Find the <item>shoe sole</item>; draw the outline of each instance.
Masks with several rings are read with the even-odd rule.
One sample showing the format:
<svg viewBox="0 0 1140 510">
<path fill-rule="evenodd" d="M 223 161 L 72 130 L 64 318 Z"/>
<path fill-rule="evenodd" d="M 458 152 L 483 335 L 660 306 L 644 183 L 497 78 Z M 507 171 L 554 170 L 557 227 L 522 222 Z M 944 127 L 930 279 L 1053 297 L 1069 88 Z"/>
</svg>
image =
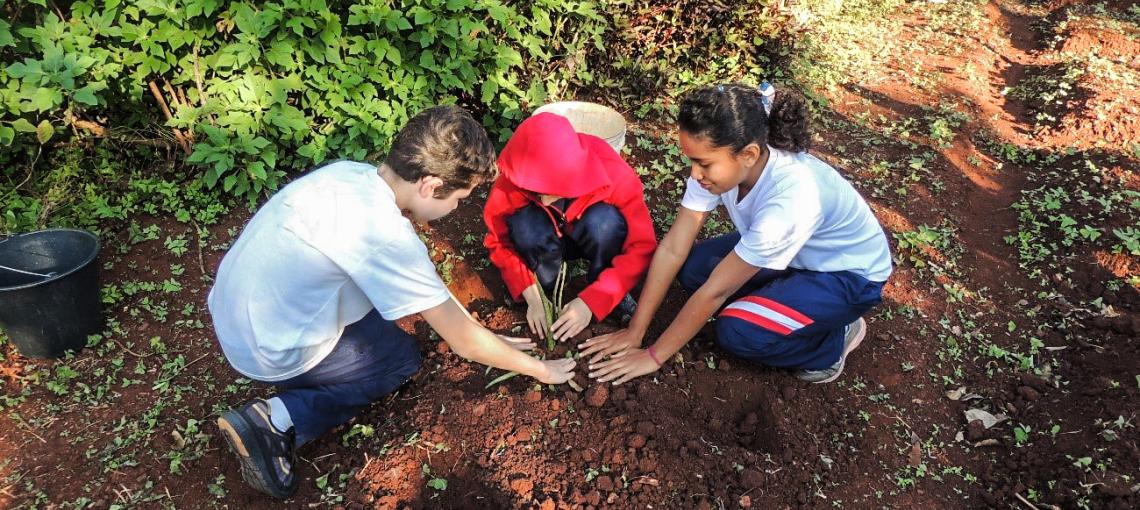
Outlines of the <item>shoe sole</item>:
<svg viewBox="0 0 1140 510">
<path fill-rule="evenodd" d="M 217 419 L 217 424 L 231 451 L 239 457 L 243 478 L 248 485 L 262 492 L 281 499 L 286 499 L 292 495 L 292 491 L 287 492 L 275 489 L 275 485 L 266 479 L 265 473 L 270 473 L 273 467 L 266 464 L 264 455 L 256 439 L 251 439 L 253 435 L 253 426 L 242 414 L 235 410 L 229 410 Z"/>
<path fill-rule="evenodd" d="M 845 349 L 842 356 L 840 366 L 836 373 L 826 379 L 813 382 L 816 384 L 821 384 L 833 382 L 842 374 L 848 354 L 852 352 L 859 347 L 866 334 L 866 321 L 862 318 L 858 318 L 859 329 L 851 343 Z"/>
</svg>

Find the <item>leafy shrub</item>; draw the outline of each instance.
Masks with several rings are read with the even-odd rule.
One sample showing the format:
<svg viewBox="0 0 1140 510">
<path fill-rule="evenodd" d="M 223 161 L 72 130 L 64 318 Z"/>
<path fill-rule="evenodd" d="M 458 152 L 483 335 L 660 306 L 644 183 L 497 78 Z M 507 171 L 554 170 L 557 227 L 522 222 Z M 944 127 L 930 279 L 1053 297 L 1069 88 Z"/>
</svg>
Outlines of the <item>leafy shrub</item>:
<svg viewBox="0 0 1140 510">
<path fill-rule="evenodd" d="M 174 143 L 166 137 L 150 141 L 189 150 L 188 162 L 199 167 L 201 182 L 252 200 L 279 185 L 286 172 L 334 158 L 364 159 L 383 152 L 398 128 L 417 110 L 439 103 L 459 103 L 483 115 L 484 122 L 501 139 L 526 111 L 573 86 L 593 81 L 584 56 L 590 48 L 601 48 L 607 24 L 591 0 L 402 0 L 364 0 L 356 2 L 327 2 L 323 0 L 226 1 L 218 0 L 82 0 L 50 9 L 43 0 L 29 0 L 0 6 L 9 22 L 0 21 L 0 50 L 4 63 L 0 78 L 0 144 L 32 160 L 42 144 L 92 133 L 113 139 L 160 121 L 176 132 Z M 159 115 L 168 108 L 171 119 Z"/>
</svg>

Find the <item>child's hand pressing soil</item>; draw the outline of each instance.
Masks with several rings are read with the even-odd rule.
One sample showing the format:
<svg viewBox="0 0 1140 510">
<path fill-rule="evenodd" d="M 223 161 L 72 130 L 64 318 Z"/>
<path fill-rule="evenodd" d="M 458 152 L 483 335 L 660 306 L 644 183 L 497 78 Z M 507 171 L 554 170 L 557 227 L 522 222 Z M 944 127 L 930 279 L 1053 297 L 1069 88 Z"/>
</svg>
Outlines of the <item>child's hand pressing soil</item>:
<svg viewBox="0 0 1140 510">
<path fill-rule="evenodd" d="M 551 328 L 553 332 L 555 339 L 561 342 L 573 337 L 583 330 L 590 322 L 593 317 L 592 313 L 584 301 L 580 298 L 576 298 L 560 310 L 558 318 L 554 323 Z"/>
<path fill-rule="evenodd" d="M 592 338 L 582 343 L 578 346 L 581 350 L 581 358 L 589 357 L 589 363 L 594 364 L 609 356 L 640 347 L 642 340 L 642 336 L 627 328 Z"/>
<path fill-rule="evenodd" d="M 595 364 L 591 362 L 588 366 L 591 371 L 589 375 L 600 383 L 614 381 L 614 385 L 619 385 L 634 378 L 652 373 L 661 367 L 648 350 L 640 349 L 629 349 L 619 353 L 608 359 Z"/>
<path fill-rule="evenodd" d="M 562 358 L 563 359 L 542 360 L 543 372 L 534 376 L 536 379 L 545 384 L 562 384 L 574 377 L 574 369 L 576 365 L 576 361 L 572 359 Z"/>
</svg>

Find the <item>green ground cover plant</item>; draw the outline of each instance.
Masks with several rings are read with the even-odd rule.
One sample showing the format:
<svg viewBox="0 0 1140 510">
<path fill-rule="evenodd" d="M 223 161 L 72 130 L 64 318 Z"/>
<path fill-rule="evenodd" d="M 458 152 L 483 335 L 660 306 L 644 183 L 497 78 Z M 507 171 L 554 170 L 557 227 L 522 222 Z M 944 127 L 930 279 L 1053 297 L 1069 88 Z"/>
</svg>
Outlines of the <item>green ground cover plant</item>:
<svg viewBox="0 0 1140 510">
<path fill-rule="evenodd" d="M 0 52 L 6 64 L 0 72 L 0 144 L 7 147 L 0 159 L 10 180 L 17 162 L 33 162 L 54 143 L 93 137 L 180 150 L 202 183 L 252 200 L 279 185 L 286 174 L 332 158 L 363 159 L 382 152 L 397 129 L 413 112 L 437 103 L 459 103 L 483 114 L 486 125 L 501 137 L 526 112 L 575 84 L 592 83 L 593 77 L 582 56 L 589 48 L 600 48 L 607 23 L 591 1 L 410 0 L 396 4 L 381 0 L 347 3 L 305 0 L 230 2 L 199 0 L 78 1 L 62 9 L 33 0 L 5 5 L 7 22 L 0 22 Z"/>
</svg>

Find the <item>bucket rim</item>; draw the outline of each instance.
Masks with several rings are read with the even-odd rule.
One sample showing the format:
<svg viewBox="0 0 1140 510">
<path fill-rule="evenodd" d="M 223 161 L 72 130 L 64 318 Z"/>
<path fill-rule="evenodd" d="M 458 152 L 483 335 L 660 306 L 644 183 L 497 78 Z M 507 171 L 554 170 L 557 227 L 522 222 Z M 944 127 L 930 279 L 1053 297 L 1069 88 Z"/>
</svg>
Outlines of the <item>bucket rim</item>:
<svg viewBox="0 0 1140 510">
<path fill-rule="evenodd" d="M 21 285 L 15 286 L 0 287 L 0 293 L 27 289 L 50 283 L 70 275 L 86 267 L 94 261 L 102 247 L 102 243 L 98 236 L 91 232 L 86 230 L 66 228 L 54 228 L 34 231 L 21 234 L 12 235 L 0 240 L 0 246 L 14 239 L 53 232 L 65 232 L 76 233 L 91 238 L 95 243 L 94 249 L 91 254 L 73 268 L 67 271 L 33 282 Z"/>
</svg>

